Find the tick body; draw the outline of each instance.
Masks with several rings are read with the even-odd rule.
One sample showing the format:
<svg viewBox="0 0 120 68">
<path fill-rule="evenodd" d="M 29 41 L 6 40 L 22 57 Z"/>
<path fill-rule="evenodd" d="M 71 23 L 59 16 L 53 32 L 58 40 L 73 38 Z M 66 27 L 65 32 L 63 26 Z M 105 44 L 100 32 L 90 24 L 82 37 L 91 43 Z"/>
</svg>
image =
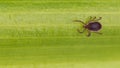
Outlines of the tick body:
<svg viewBox="0 0 120 68">
<path fill-rule="evenodd" d="M 99 34 L 103 34 L 99 32 L 98 32 L 102 27 L 101 23 L 97 21 L 101 20 L 101 18 L 100 16 L 97 20 L 96 17 L 90 17 L 90 19 L 86 22 L 81 21 L 79 20 L 75 20 L 75 22 L 81 22 L 83 25 L 83 31 L 81 31 L 78 29 L 76 30 L 80 33 L 83 33 L 86 29 L 88 33 L 87 35 L 88 37 L 91 36 L 91 32 L 98 33 Z"/>
<path fill-rule="evenodd" d="M 101 24 L 98 22 L 93 22 L 89 23 L 83 27 L 91 31 L 97 31 L 101 29 Z"/>
</svg>

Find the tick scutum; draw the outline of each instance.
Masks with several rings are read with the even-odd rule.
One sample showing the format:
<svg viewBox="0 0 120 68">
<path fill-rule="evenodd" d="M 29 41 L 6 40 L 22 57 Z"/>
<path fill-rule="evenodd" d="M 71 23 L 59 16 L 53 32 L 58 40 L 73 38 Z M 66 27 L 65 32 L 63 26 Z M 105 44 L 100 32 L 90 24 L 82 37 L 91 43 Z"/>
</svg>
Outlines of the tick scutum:
<svg viewBox="0 0 120 68">
<path fill-rule="evenodd" d="M 88 24 L 84 27 L 87 28 L 89 30 L 93 31 L 97 31 L 101 29 L 102 25 L 98 22 L 92 22 Z"/>
</svg>

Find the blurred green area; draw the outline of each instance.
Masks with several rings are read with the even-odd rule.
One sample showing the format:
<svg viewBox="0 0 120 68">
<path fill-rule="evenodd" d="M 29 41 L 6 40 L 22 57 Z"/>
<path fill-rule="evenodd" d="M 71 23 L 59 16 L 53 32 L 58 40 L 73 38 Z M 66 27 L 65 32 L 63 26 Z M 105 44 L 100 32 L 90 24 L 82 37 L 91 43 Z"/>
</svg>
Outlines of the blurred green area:
<svg viewBox="0 0 120 68">
<path fill-rule="evenodd" d="M 120 11 L 119 5 L 119 1 L 113 0 L 115 1 L 111 0 L 112 1 L 108 0 L 110 1 L 104 0 L 99 1 L 95 0 L 90 1 L 92 0 L 79 0 L 81 1 L 77 0 L 73 1 L 72 0 L 66 1 L 63 0 L 62 2 L 62 0 L 58 1 L 50 1 L 52 0 L 44 1 L 46 0 L 41 1 L 43 0 L 39 1 L 38 0 L 32 1 L 23 1 L 25 0 L 21 1 L 15 1 L 11 0 L 13 1 L 9 1 L 3 0 L 5 1 L 0 1 L 0 5 L 1 9 L 0 11 L 3 12 L 13 12 L 11 13 L 18 12 L 29 12 L 33 13 L 33 11 L 35 12 L 39 11 L 37 12 L 43 12 L 41 11 L 46 12 L 91 12 L 89 13 L 94 12 L 109 12 L 107 13 L 112 12 L 116 12 Z"/>
<path fill-rule="evenodd" d="M 99 1 L 95 0 L 73 0 L 75 1 L 69 0 L 70 1 L 64 0 L 57 1 L 55 0 L 40 0 L 42 1 L 34 0 L 25 1 L 23 0 L 1 0 L 0 3 L 0 56 L 0 67 L 3 68 L 7 68 L 5 67 L 12 68 L 26 68 L 30 66 L 32 67 L 30 68 L 51 68 L 49 67 L 56 68 L 81 68 L 79 67 L 86 68 L 114 68 L 112 67 L 119 68 L 120 66 L 120 45 L 119 41 L 120 39 L 120 26 L 119 28 L 120 16 L 120 5 L 118 0 L 103 0 Z M 98 35 L 93 33 L 91 37 L 86 37 L 86 32 L 83 34 L 79 34 L 76 30 L 77 28 L 81 28 L 81 24 L 73 22 L 73 20 L 81 20 L 86 21 L 87 16 L 88 17 L 91 16 L 102 17 L 102 20 L 100 20 L 103 26 L 100 32 L 104 33 L 102 34 L 104 35 Z"/>
</svg>

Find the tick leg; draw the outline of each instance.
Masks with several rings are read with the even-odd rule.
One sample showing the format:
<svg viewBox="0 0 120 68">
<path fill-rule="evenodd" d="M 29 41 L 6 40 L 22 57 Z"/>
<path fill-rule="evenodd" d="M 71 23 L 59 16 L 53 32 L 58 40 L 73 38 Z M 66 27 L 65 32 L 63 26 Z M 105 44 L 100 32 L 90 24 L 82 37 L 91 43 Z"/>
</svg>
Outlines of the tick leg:
<svg viewBox="0 0 120 68">
<path fill-rule="evenodd" d="M 80 31 L 79 29 L 76 30 L 80 33 L 82 33 L 86 30 L 84 28 L 83 31 Z"/>
<path fill-rule="evenodd" d="M 88 37 L 92 36 L 91 35 L 91 32 L 89 30 L 87 36 Z"/>
<path fill-rule="evenodd" d="M 90 16 L 90 18 L 88 22 L 89 24 L 92 20 L 93 21 L 97 18 L 95 17 Z"/>
<path fill-rule="evenodd" d="M 93 17 L 92 20 L 93 21 L 97 18 L 95 17 Z"/>
<path fill-rule="evenodd" d="M 74 20 L 74 22 L 82 22 L 80 23 L 85 24 L 83 21 L 79 20 Z"/>
<path fill-rule="evenodd" d="M 90 22 L 92 18 L 93 17 L 89 16 L 86 21 L 86 24 Z"/>
<path fill-rule="evenodd" d="M 98 21 L 102 19 L 102 17 L 99 17 L 99 18 L 94 21 Z"/>
</svg>

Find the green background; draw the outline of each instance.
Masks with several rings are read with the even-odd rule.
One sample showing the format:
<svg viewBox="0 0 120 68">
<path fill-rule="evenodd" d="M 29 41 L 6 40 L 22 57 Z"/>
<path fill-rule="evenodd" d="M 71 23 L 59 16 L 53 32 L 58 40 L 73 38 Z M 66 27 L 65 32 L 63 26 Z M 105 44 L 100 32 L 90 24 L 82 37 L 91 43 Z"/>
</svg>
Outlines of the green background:
<svg viewBox="0 0 120 68">
<path fill-rule="evenodd" d="M 95 0 L 25 0 L 0 0 L 0 68 L 120 68 L 120 1 L 118 0 L 99 0 L 101 1 Z M 73 20 L 79 20 L 86 21 L 87 16 L 88 17 L 91 16 L 102 17 L 102 21 L 101 19 L 100 21 L 103 26 L 100 32 L 104 34 L 100 35 L 92 33 L 92 37 L 86 37 L 86 32 L 83 34 L 79 34 L 76 30 L 77 28 L 81 28 L 80 26 L 81 24 L 73 22 Z"/>
</svg>

